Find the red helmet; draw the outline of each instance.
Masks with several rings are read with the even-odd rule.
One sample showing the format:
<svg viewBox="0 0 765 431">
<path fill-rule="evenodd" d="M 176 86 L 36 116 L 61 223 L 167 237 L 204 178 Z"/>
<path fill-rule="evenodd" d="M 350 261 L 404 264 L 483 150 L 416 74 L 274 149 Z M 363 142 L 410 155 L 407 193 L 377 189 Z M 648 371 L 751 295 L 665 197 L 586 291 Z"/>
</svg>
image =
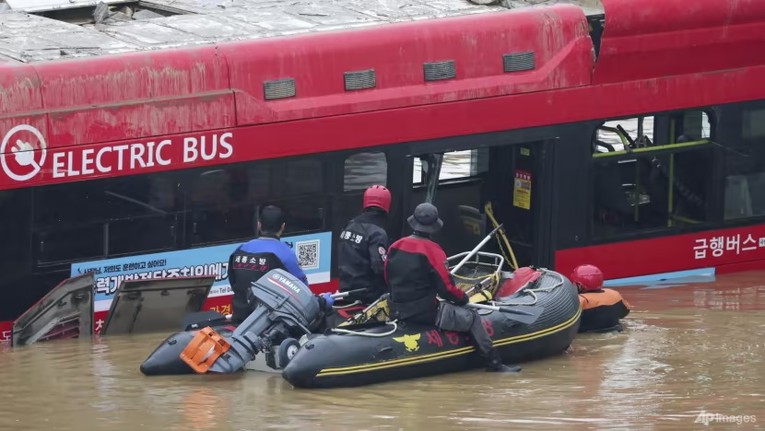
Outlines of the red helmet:
<svg viewBox="0 0 765 431">
<path fill-rule="evenodd" d="M 602 289 L 604 278 L 602 271 L 597 267 L 593 265 L 585 264 L 576 267 L 573 271 L 569 279 L 582 290 L 585 291 L 596 291 Z"/>
<path fill-rule="evenodd" d="M 363 196 L 363 208 L 366 208 L 374 206 L 382 209 L 386 212 L 389 212 L 391 201 L 391 195 L 389 190 L 385 187 L 381 185 L 373 185 L 366 189 Z"/>
</svg>

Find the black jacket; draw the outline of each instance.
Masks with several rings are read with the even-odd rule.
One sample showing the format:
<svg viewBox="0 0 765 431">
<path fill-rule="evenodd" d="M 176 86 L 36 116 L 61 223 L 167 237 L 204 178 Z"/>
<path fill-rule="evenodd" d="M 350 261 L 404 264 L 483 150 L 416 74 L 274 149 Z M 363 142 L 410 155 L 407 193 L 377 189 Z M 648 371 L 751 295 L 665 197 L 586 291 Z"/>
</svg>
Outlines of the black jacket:
<svg viewBox="0 0 765 431">
<path fill-rule="evenodd" d="M 408 320 L 426 324 L 435 324 L 438 307 L 437 294 L 442 298 L 459 305 L 468 303 L 468 296 L 456 286 L 453 278 L 449 271 L 446 255 L 439 245 L 428 238 L 416 234 L 400 239 L 393 243 L 389 249 L 385 272 L 390 291 L 389 305 L 392 317 L 404 321 Z"/>
<path fill-rule="evenodd" d="M 343 292 L 359 289 L 370 289 L 366 292 L 361 294 L 353 294 L 348 298 L 368 304 L 379 298 L 387 289 L 384 277 L 384 263 L 387 255 L 388 237 L 385 230 L 386 216 L 381 210 L 370 208 L 348 222 L 339 237 L 338 248 L 339 290 Z"/>
</svg>

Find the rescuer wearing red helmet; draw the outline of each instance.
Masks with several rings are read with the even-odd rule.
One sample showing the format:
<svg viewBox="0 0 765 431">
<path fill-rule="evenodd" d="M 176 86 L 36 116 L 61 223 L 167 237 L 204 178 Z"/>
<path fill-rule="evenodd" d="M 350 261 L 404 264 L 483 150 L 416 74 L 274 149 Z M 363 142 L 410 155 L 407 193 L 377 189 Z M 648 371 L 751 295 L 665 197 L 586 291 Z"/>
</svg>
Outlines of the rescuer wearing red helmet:
<svg viewBox="0 0 765 431">
<path fill-rule="evenodd" d="M 387 218 L 391 203 L 391 192 L 383 185 L 374 185 L 367 188 L 363 194 L 362 213 L 349 221 L 341 232 L 339 238 L 338 247 L 339 291 L 342 292 L 365 289 L 365 292 L 349 294 L 349 299 L 368 304 L 375 301 L 388 290 L 384 278 L 384 263 L 386 259 L 389 242 L 386 230 Z"/>
<path fill-rule="evenodd" d="M 619 331 L 623 329 L 618 321 L 629 314 L 631 307 L 616 290 L 603 288 L 604 277 L 602 271 L 594 265 L 585 264 L 575 267 L 570 277 L 571 282 L 579 289 L 579 297 L 582 308 L 581 322 L 579 332 L 598 332 Z"/>
</svg>

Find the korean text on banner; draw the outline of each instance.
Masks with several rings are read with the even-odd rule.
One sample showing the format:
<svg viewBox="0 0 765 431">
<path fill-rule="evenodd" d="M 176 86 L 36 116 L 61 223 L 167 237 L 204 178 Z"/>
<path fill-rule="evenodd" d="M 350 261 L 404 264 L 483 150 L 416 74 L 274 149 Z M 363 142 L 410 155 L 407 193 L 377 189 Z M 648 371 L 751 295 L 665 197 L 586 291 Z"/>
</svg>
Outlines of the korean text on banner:
<svg viewBox="0 0 765 431">
<path fill-rule="evenodd" d="M 115 293 L 122 280 L 205 276 L 215 275 L 216 279 L 208 297 L 231 295 L 232 291 L 228 279 L 228 264 L 230 255 L 241 243 L 231 244 L 105 260 L 75 263 L 71 267 L 71 277 L 91 271 L 96 273 L 96 284 L 94 290 L 94 312 L 108 311 Z M 331 232 L 318 233 L 281 238 L 295 251 L 299 264 L 306 274 L 310 284 L 323 283 L 330 281 Z"/>
</svg>

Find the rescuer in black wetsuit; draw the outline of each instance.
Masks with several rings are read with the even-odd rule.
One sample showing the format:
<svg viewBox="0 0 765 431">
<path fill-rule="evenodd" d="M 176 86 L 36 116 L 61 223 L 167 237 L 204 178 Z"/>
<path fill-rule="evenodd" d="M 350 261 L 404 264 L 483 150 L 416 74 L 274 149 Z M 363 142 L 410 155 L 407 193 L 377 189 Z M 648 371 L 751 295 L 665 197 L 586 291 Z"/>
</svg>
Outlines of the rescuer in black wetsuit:
<svg viewBox="0 0 765 431">
<path fill-rule="evenodd" d="M 462 306 L 468 303 L 469 297 L 455 285 L 453 278 L 449 272 L 447 258 L 441 247 L 430 239 L 430 235 L 439 231 L 443 225 L 436 207 L 428 203 L 417 205 L 413 215 L 408 218 L 408 222 L 414 231 L 413 235 L 399 239 L 390 246 L 385 267 L 385 274 L 390 290 L 389 305 L 392 317 L 401 321 L 432 325 L 436 324 L 441 310 L 445 305 L 440 305 L 436 295 L 460 307 L 450 306 L 450 314 L 456 321 L 440 321 L 438 326 L 445 330 L 468 331 L 472 337 L 480 355 L 487 359 L 487 371 L 518 371 L 519 367 L 509 367 L 503 364 L 499 353 L 493 346 L 492 341 L 483 325 L 480 317 L 476 311 Z"/>
<path fill-rule="evenodd" d="M 349 299 L 359 301 L 364 304 L 371 304 L 387 291 L 387 287 L 384 277 L 384 263 L 387 255 L 388 241 L 388 236 L 385 229 L 387 217 L 391 202 L 391 195 L 388 189 L 380 185 L 375 185 L 366 189 L 363 196 L 362 213 L 350 220 L 340 234 L 338 245 L 339 291 L 344 292 L 362 289 L 366 290 L 361 293 L 354 293 L 349 295 Z"/>
<path fill-rule="evenodd" d="M 289 246 L 279 240 L 285 228 L 285 219 L 282 210 L 275 206 L 267 206 L 261 211 L 257 226 L 258 237 L 238 247 L 231 255 L 229 261 L 229 281 L 234 293 L 232 301 L 232 323 L 236 324 L 240 323 L 250 315 L 254 309 L 255 304 L 251 303 L 248 297 L 252 283 L 256 281 L 273 269 L 282 269 L 292 274 L 308 286 L 307 277 L 299 266 L 295 254 Z M 319 296 L 321 309 L 329 311 L 333 301 L 329 294 Z"/>
</svg>

